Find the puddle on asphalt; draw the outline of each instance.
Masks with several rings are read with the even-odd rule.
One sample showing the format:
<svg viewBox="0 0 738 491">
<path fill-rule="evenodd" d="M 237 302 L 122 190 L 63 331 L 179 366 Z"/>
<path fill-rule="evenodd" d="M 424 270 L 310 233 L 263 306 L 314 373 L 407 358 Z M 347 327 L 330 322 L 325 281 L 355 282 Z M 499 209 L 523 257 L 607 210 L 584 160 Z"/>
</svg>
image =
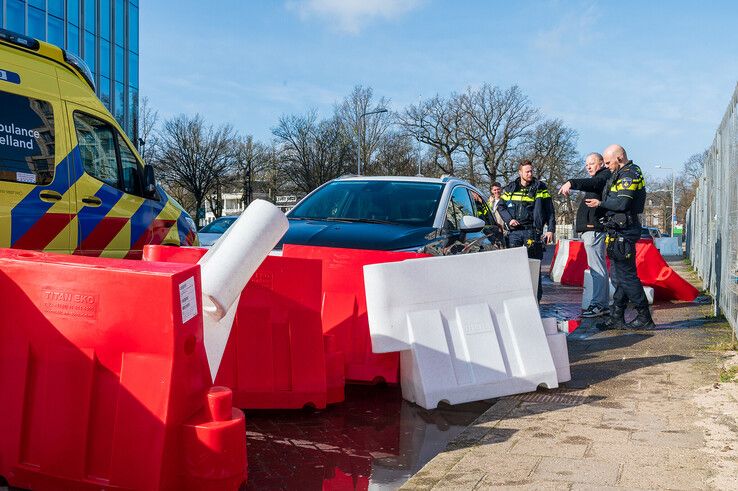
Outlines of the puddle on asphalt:
<svg viewBox="0 0 738 491">
<path fill-rule="evenodd" d="M 248 411 L 246 415 L 247 434 L 248 482 L 246 489 L 253 490 L 275 489 L 326 490 L 385 490 L 396 489 L 406 481 L 493 404 L 493 400 L 450 406 L 444 405 L 439 409 L 428 411 L 403 400 L 399 386 L 386 386 L 347 385 L 345 402 L 317 412 L 295 411 Z"/>
</svg>

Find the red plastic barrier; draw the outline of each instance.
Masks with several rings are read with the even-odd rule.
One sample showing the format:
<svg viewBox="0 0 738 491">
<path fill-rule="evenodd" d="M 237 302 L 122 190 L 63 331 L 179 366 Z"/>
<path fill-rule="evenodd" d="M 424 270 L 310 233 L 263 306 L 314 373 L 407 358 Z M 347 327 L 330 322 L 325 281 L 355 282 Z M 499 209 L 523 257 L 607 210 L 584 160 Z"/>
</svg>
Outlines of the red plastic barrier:
<svg viewBox="0 0 738 491">
<path fill-rule="evenodd" d="M 588 263 L 583 241 L 571 240 L 569 244 L 569 253 L 566 265 L 562 274 L 561 280 L 561 284 L 566 285 L 583 287 L 584 272 L 588 267 Z"/>
<path fill-rule="evenodd" d="M 388 383 L 399 383 L 399 353 L 372 353 L 367 315 L 363 271 L 363 265 L 400 261 L 428 256 L 423 254 L 413 253 L 304 246 L 285 244 L 283 251 L 284 257 L 294 257 L 320 259 L 323 265 L 323 300 L 322 307 L 323 333 L 335 336 L 335 340 L 345 358 L 345 377 L 347 381 L 374 382 L 382 380 Z"/>
<path fill-rule="evenodd" d="M 699 291 L 671 268 L 666 262 L 652 241 L 643 241 L 636 243 L 636 263 L 638 275 L 644 285 L 653 287 L 655 298 L 661 300 L 675 300 L 692 301 L 699 295 Z"/>
<path fill-rule="evenodd" d="M 258 268 L 242 293 L 232 329 L 215 382 L 233 389 L 233 398 L 237 407 L 252 409 L 301 408 L 307 405 L 322 409 L 328 404 L 343 401 L 344 397 L 343 363 L 341 353 L 329 351 L 331 340 L 323 337 L 320 314 L 321 298 L 321 264 L 315 260 L 269 256 Z M 202 248 L 182 248 L 163 246 L 145 246 L 143 259 L 192 263 L 198 261 L 207 250 Z"/>
<path fill-rule="evenodd" d="M 553 255 L 549 271 L 553 271 L 557 256 L 559 252 L 559 248 L 560 240 L 557 240 L 555 246 Z"/>
<path fill-rule="evenodd" d="M 211 387 L 202 337 L 202 312 L 199 269 L 192 266 L 76 256 L 66 256 L 5 249 L 0 251 L 0 307 L 3 313 L 0 330 L 0 474 L 12 486 L 36 489 L 237 489 L 247 476 L 244 413 L 231 407 L 228 389 Z"/>
</svg>

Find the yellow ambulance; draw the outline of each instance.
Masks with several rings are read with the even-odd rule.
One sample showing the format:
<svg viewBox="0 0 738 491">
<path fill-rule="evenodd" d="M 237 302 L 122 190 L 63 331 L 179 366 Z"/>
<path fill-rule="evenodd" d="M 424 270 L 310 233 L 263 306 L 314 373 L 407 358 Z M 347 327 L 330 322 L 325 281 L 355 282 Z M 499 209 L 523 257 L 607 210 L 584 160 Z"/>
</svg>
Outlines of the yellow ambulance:
<svg viewBox="0 0 738 491">
<path fill-rule="evenodd" d="M 51 252 L 138 259 L 145 244 L 198 245 L 195 223 L 183 208 L 156 184 L 151 166 L 144 164 L 120 127 L 96 96 L 90 71 L 80 59 L 53 45 L 5 30 L 0 29 L 0 247 L 41 250 Z"/>
</svg>

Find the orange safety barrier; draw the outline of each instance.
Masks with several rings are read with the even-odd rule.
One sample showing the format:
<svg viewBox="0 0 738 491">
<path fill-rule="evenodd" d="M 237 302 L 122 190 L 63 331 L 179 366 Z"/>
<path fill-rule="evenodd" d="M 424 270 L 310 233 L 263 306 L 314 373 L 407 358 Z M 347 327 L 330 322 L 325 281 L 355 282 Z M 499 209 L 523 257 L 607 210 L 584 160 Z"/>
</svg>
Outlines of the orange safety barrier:
<svg viewBox="0 0 738 491">
<path fill-rule="evenodd" d="M 212 387 L 203 343 L 199 269 L 193 266 L 50 254 L 28 251 L 1 249 L 0 254 L 0 308 L 4 314 L 0 323 L 0 435 L 0 475 L 12 486 L 35 489 L 237 489 L 246 477 L 245 421 L 242 411 L 232 408 L 229 389 Z"/>
<path fill-rule="evenodd" d="M 343 401 L 344 380 L 342 354 L 330 350 L 332 341 L 323 337 L 320 314 L 321 296 L 321 264 L 317 260 L 268 256 L 258 268 L 241 294 L 233 326 L 215 383 L 232 388 L 235 406 L 250 409 L 290 409 L 310 406 L 321 409 L 328 404 Z M 201 248 L 182 248 L 152 245 L 144 247 L 144 260 L 152 260 L 196 263 L 208 249 Z"/>
<path fill-rule="evenodd" d="M 322 260 L 323 291 L 322 316 L 324 334 L 335 336 L 335 342 L 345 358 L 345 377 L 347 381 L 399 383 L 399 353 L 386 353 L 376 354 L 372 352 L 367 315 L 363 270 L 364 265 L 400 261 L 428 256 L 420 253 L 380 251 L 293 245 L 287 243 L 283 249 L 283 257 L 295 257 Z"/>
<path fill-rule="evenodd" d="M 699 295 L 699 291 L 672 269 L 664 259 L 652 240 L 648 241 L 644 240 L 636 243 L 636 263 L 638 275 L 643 285 L 653 287 L 655 299 L 664 300 L 675 300 L 692 301 Z"/>
</svg>

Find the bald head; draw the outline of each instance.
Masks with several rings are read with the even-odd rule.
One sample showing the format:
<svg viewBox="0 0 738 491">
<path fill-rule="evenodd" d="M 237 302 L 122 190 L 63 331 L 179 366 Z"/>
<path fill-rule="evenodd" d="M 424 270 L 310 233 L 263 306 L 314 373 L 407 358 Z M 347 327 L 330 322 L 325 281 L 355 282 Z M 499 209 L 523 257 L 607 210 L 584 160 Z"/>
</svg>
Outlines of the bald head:
<svg viewBox="0 0 738 491">
<path fill-rule="evenodd" d="M 609 146 L 604 150 L 603 155 L 604 162 L 610 171 L 614 172 L 625 165 L 628 161 L 627 153 L 623 147 L 619 145 L 614 144 Z"/>
</svg>

